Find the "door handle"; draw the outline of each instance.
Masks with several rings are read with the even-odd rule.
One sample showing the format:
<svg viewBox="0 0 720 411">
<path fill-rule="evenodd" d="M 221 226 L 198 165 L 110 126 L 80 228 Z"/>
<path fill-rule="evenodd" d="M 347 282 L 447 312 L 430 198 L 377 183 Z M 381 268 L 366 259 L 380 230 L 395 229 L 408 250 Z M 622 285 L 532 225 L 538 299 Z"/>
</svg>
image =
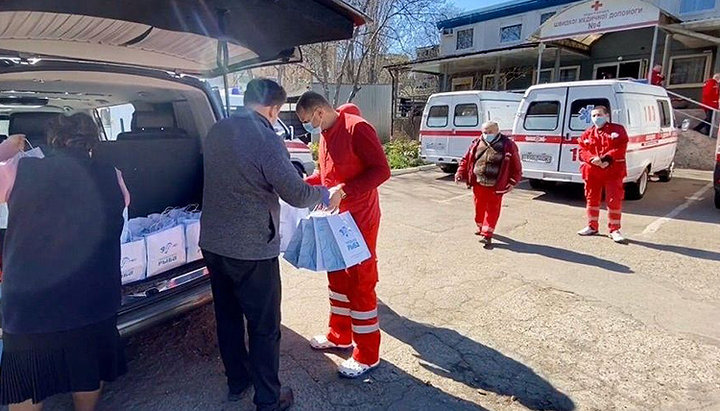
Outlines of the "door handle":
<svg viewBox="0 0 720 411">
<path fill-rule="evenodd" d="M 571 133 L 566 133 L 564 140 L 567 141 L 571 141 L 572 139 L 571 135 L 569 134 Z"/>
</svg>

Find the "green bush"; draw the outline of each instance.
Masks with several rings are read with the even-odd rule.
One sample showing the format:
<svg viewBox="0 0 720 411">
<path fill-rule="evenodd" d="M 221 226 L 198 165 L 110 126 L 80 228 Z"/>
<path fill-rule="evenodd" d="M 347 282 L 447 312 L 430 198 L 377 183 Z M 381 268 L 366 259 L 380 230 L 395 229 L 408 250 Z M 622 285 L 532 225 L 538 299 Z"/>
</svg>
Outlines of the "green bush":
<svg viewBox="0 0 720 411">
<path fill-rule="evenodd" d="M 386 156 L 390 165 L 391 169 L 399 169 L 415 167 L 425 164 L 420 158 L 420 144 L 418 141 L 405 139 L 397 139 L 384 144 L 384 148 Z"/>
<path fill-rule="evenodd" d="M 308 145 L 311 151 L 313 159 L 317 162 L 319 157 L 318 152 L 319 148 L 319 144 L 315 142 L 310 142 Z"/>
</svg>

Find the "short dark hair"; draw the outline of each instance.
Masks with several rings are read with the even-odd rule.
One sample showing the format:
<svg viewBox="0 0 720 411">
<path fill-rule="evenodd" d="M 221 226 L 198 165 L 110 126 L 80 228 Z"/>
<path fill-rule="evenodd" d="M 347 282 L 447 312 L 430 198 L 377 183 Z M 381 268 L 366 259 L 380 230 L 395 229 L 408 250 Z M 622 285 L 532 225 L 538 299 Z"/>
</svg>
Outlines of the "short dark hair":
<svg viewBox="0 0 720 411">
<path fill-rule="evenodd" d="M 272 80 L 264 78 L 254 79 L 249 82 L 244 93 L 244 105 L 249 106 L 253 105 L 267 107 L 278 106 L 284 104 L 287 99 L 287 93 L 278 83 Z"/>
<path fill-rule="evenodd" d="M 81 148 L 90 151 L 98 144 L 100 132 L 97 122 L 89 115 L 84 113 L 77 113 L 70 116 L 66 116 L 61 114 L 49 121 L 47 131 L 47 141 L 50 146 L 56 148 Z"/>
<path fill-rule="evenodd" d="M 592 111 L 596 110 L 600 110 L 603 111 L 604 114 L 609 114 L 608 108 L 605 106 L 601 105 L 597 105 L 593 107 Z"/>
<path fill-rule="evenodd" d="M 300 97 L 296 105 L 296 110 L 309 111 L 319 107 L 332 107 L 326 98 L 320 94 L 316 92 L 312 91 L 307 91 Z"/>
</svg>

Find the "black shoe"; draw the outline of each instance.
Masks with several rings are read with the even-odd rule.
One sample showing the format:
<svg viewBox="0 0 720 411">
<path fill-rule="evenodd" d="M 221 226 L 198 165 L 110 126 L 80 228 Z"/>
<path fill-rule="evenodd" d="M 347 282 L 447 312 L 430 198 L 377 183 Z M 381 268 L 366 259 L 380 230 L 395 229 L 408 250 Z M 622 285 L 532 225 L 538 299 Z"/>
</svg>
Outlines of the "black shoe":
<svg viewBox="0 0 720 411">
<path fill-rule="evenodd" d="M 493 248 L 492 239 L 491 237 L 483 236 L 481 240 L 479 241 L 485 246 L 483 248 L 487 249 L 491 249 Z"/>
<path fill-rule="evenodd" d="M 278 410 L 283 411 L 288 409 L 293 406 L 294 402 L 294 395 L 293 390 L 289 387 L 282 387 L 281 389 L 279 402 L 278 405 Z"/>
<path fill-rule="evenodd" d="M 237 402 L 241 400 L 245 395 L 251 386 L 251 383 L 247 383 L 236 387 L 229 387 L 227 399 L 230 402 Z"/>
</svg>

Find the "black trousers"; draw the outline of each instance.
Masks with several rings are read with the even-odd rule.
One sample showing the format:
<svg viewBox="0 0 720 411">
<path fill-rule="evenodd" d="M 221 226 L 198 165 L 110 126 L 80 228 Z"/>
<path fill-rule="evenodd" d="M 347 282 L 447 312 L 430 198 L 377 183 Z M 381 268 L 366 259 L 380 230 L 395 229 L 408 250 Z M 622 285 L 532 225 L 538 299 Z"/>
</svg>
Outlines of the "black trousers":
<svg viewBox="0 0 720 411">
<path fill-rule="evenodd" d="M 709 135 L 709 134 L 711 130 L 711 126 L 707 123 L 712 123 L 713 111 L 711 110 L 705 110 L 706 115 L 705 119 L 706 123 L 700 122 L 694 129 L 694 130 L 703 134 Z"/>
<path fill-rule="evenodd" d="M 259 261 L 238 260 L 222 256 L 203 250 L 203 254 L 210 272 L 216 319 L 219 348 L 226 372 L 229 388 L 237 390 L 251 381 L 255 388 L 254 402 L 259 410 L 272 410 L 277 408 L 280 394 L 279 367 L 280 345 L 280 312 L 281 290 L 279 263 L 278 258 Z M 245 344 L 245 318 L 249 340 L 249 352 Z"/>
</svg>

